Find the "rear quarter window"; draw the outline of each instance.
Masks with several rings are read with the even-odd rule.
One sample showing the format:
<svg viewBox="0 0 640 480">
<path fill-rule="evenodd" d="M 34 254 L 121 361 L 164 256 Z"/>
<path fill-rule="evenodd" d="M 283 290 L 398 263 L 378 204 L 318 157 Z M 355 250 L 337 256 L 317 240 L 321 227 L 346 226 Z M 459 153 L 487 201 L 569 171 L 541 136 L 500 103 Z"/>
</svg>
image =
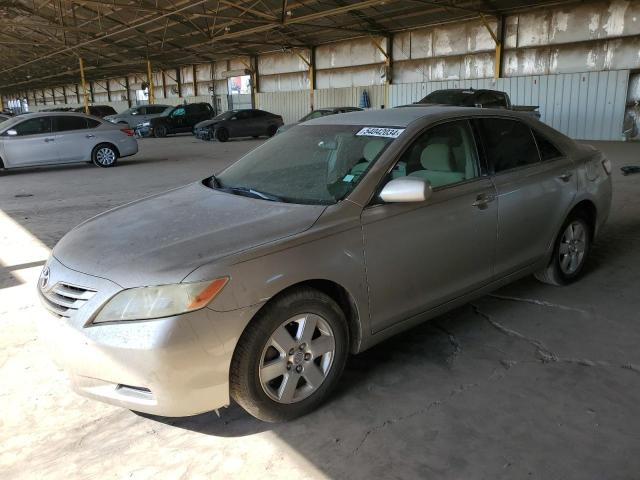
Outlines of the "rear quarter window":
<svg viewBox="0 0 640 480">
<path fill-rule="evenodd" d="M 539 150 L 542 161 L 546 161 L 555 159 L 560 158 L 564 156 L 560 150 L 548 139 L 542 134 L 536 130 L 532 130 L 535 139 Z"/>
</svg>

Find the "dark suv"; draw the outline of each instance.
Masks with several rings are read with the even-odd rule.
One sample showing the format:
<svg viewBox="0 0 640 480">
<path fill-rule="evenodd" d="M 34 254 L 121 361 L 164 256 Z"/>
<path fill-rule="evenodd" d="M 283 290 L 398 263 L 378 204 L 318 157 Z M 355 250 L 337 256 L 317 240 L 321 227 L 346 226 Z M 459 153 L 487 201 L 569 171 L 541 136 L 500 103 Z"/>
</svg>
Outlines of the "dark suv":
<svg viewBox="0 0 640 480">
<path fill-rule="evenodd" d="M 212 106 L 207 103 L 195 103 L 177 106 L 164 115 L 150 119 L 149 122 L 145 122 L 140 125 L 142 131 L 148 126 L 150 134 L 156 137 L 164 137 L 169 134 L 187 132 L 191 132 L 196 124 L 204 120 L 212 118 L 214 112 Z M 144 135 L 145 132 L 139 132 Z"/>
<path fill-rule="evenodd" d="M 102 118 L 109 115 L 117 115 L 117 111 L 112 107 L 108 105 L 93 105 L 88 107 L 90 115 Z M 72 110 L 75 112 L 84 113 L 84 107 L 79 107 Z M 55 111 L 54 109 L 50 111 Z"/>
</svg>

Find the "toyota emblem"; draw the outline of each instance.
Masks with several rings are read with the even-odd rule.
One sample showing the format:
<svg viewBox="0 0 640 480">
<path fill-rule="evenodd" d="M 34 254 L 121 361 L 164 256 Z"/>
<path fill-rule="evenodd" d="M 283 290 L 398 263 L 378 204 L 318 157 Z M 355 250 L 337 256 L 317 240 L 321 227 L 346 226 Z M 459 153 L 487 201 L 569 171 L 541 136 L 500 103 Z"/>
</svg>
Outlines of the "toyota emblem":
<svg viewBox="0 0 640 480">
<path fill-rule="evenodd" d="M 40 281 L 40 285 L 41 289 L 43 289 L 47 287 L 49 283 L 50 277 L 50 270 L 48 266 L 46 266 L 43 270 L 41 274 Z"/>
</svg>

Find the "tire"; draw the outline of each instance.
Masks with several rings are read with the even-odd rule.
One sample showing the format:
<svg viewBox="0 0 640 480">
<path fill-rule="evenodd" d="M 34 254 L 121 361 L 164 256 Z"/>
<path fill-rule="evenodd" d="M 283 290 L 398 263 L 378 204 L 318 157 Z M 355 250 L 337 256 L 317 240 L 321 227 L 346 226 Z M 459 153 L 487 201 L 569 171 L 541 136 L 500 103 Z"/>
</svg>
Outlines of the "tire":
<svg viewBox="0 0 640 480">
<path fill-rule="evenodd" d="M 230 392 L 235 401 L 251 415 L 265 422 L 279 422 L 293 419 L 313 411 L 326 399 L 337 384 L 344 369 L 349 349 L 349 338 L 346 320 L 343 312 L 335 301 L 320 291 L 310 288 L 300 288 L 275 299 L 264 307 L 252 321 L 240 337 L 233 356 L 230 369 Z"/>
<path fill-rule="evenodd" d="M 215 129 L 214 135 L 215 133 L 215 138 L 220 142 L 225 142 L 229 140 L 229 134 L 226 128 L 222 127 Z"/>
<path fill-rule="evenodd" d="M 567 285 L 575 281 L 581 276 L 591 248 L 593 226 L 585 216 L 579 213 L 573 213 L 565 221 L 555 241 L 551 259 L 546 268 L 536 273 L 535 277 L 541 282 L 557 286 Z"/>
<path fill-rule="evenodd" d="M 99 144 L 93 149 L 91 157 L 93 163 L 97 166 L 104 168 L 108 168 L 116 166 L 118 158 L 118 152 L 116 148 L 112 145 L 108 144 Z"/>
<path fill-rule="evenodd" d="M 162 138 L 166 137 L 168 133 L 168 128 L 164 125 L 159 125 L 153 129 L 154 135 L 157 138 Z"/>
<path fill-rule="evenodd" d="M 274 126 L 276 125 L 272 125 L 268 127 L 267 132 L 268 137 L 272 137 L 277 133 L 278 127 Z"/>
<path fill-rule="evenodd" d="M 257 139 L 261 136 L 257 135 L 252 136 L 253 139 Z"/>
</svg>

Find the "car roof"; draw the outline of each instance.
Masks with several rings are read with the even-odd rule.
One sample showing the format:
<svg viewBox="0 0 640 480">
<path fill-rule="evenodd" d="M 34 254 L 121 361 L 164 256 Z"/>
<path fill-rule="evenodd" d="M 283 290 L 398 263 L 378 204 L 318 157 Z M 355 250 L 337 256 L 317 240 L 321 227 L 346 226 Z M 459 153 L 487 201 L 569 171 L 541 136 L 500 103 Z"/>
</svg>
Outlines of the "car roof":
<svg viewBox="0 0 640 480">
<path fill-rule="evenodd" d="M 479 93 L 484 92 L 501 93 L 505 93 L 503 92 L 498 90 L 488 89 L 484 89 L 464 88 L 452 88 L 448 89 L 441 89 L 435 90 L 429 93 L 441 92 L 439 91 L 456 92 L 468 92 Z"/>
<path fill-rule="evenodd" d="M 43 111 L 41 112 L 32 112 L 26 113 L 20 116 L 22 118 L 30 118 L 40 116 L 80 116 L 87 117 L 95 119 L 96 117 L 79 112 L 63 111 L 49 111 L 47 112 Z"/>
<path fill-rule="evenodd" d="M 520 113 L 502 109 L 492 109 L 468 107 L 411 105 L 411 108 L 399 108 L 375 110 L 348 112 L 338 115 L 325 116 L 305 122 L 304 125 L 354 125 L 406 127 L 417 120 L 432 118 L 436 120 L 441 118 L 467 116 L 490 116 L 495 115 L 512 117 L 516 119 L 521 119 L 527 116 Z"/>
</svg>

